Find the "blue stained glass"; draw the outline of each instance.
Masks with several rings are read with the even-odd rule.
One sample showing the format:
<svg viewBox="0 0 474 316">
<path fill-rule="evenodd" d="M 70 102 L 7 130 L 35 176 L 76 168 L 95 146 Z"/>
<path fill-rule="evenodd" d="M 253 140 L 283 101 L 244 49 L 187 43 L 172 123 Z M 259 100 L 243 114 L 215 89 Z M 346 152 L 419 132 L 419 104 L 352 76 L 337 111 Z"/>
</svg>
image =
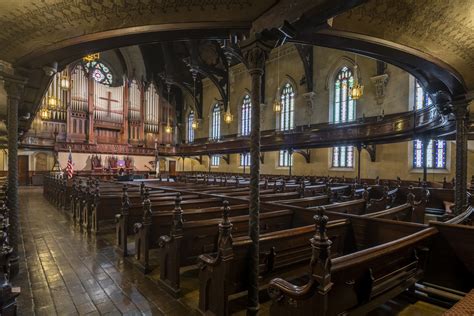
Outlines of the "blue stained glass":
<svg viewBox="0 0 474 316">
<path fill-rule="evenodd" d="M 194 113 L 195 112 L 191 111 L 188 116 L 188 122 L 187 126 L 188 132 L 188 142 L 191 143 L 194 141 L 194 130 L 192 126 L 192 125 L 194 121 Z"/>
</svg>

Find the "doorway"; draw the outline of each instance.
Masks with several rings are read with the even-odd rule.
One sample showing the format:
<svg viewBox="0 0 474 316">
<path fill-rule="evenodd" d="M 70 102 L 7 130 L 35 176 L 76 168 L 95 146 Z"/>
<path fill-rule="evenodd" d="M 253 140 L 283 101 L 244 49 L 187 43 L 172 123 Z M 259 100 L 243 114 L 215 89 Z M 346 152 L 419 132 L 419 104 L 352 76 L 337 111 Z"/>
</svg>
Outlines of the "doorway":
<svg viewBox="0 0 474 316">
<path fill-rule="evenodd" d="M 18 181 L 19 185 L 29 185 L 29 156 L 27 155 L 19 155 L 18 158 Z"/>
</svg>

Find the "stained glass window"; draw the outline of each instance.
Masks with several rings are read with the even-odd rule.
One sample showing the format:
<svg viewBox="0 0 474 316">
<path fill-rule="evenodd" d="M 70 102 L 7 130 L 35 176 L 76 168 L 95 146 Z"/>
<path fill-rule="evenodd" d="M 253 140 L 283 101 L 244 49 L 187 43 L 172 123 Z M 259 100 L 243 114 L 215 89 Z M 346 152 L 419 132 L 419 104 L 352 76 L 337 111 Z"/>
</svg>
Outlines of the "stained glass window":
<svg viewBox="0 0 474 316">
<path fill-rule="evenodd" d="M 212 110 L 212 129 L 211 133 L 212 139 L 216 140 L 220 139 L 221 116 L 221 110 L 219 104 L 215 104 Z"/>
<path fill-rule="evenodd" d="M 338 147 L 333 147 L 332 158 L 332 167 L 335 168 L 352 168 L 354 164 L 354 151 L 352 146 L 340 146 Z"/>
<path fill-rule="evenodd" d="M 351 71 L 348 67 L 343 67 L 339 72 L 334 83 L 334 116 L 333 118 L 335 123 L 346 122 L 355 120 L 355 101 L 351 98 L 350 93 L 354 83 L 354 79 L 353 75 Z"/>
<path fill-rule="evenodd" d="M 245 154 L 240 154 L 240 166 L 250 166 L 250 153 L 243 153 Z"/>
<path fill-rule="evenodd" d="M 432 105 L 432 100 L 427 92 L 424 91 L 418 80 L 415 80 L 415 109 L 418 110 L 423 109 L 424 107 Z"/>
<path fill-rule="evenodd" d="M 216 155 L 212 155 L 214 156 L 211 156 L 211 166 L 219 166 L 220 162 L 220 156 Z"/>
<path fill-rule="evenodd" d="M 243 100 L 241 112 L 241 134 L 242 136 L 246 136 L 250 134 L 251 130 L 251 100 L 249 95 L 247 93 L 244 98 Z"/>
<path fill-rule="evenodd" d="M 194 140 L 194 130 L 192 126 L 194 121 L 194 113 L 195 112 L 191 111 L 188 116 L 187 129 L 187 137 L 188 143 L 192 143 Z"/>
<path fill-rule="evenodd" d="M 442 140 L 435 140 L 431 139 L 433 140 L 429 140 L 426 151 L 426 158 L 427 168 L 434 169 L 446 169 L 446 162 L 447 146 L 446 141 Z M 432 105 L 432 101 L 428 93 L 424 91 L 418 80 L 415 80 L 415 109 L 420 110 L 428 106 Z M 414 140 L 413 145 L 413 168 L 423 168 L 423 155 L 425 154 L 423 146 L 423 142 L 420 140 Z"/>
<path fill-rule="evenodd" d="M 280 97 L 281 106 L 280 121 L 280 130 L 285 131 L 290 130 L 294 128 L 294 95 L 295 95 L 293 86 L 289 83 L 286 83 L 283 88 Z"/>
<path fill-rule="evenodd" d="M 280 150 L 279 153 L 279 159 L 278 166 L 281 167 L 288 167 L 293 165 L 293 158 L 289 151 L 287 150 Z"/>
<path fill-rule="evenodd" d="M 98 82 L 105 85 L 111 85 L 113 81 L 113 76 L 109 67 L 99 61 L 93 61 L 85 63 L 85 67 L 86 71 L 90 74 L 93 79 Z"/>
</svg>

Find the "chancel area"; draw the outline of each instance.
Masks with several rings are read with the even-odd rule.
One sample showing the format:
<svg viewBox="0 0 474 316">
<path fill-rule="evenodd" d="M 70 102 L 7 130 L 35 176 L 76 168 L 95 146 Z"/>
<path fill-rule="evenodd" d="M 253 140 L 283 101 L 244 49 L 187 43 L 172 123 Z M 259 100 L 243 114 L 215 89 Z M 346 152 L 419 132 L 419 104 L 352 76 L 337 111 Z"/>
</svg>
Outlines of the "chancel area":
<svg viewBox="0 0 474 316">
<path fill-rule="evenodd" d="M 0 193 L 1 315 L 474 315 L 474 125 L 471 113 L 474 109 L 474 2 L 466 0 L 444 1 L 312 1 L 308 0 L 216 1 L 22 1 L 0 1 Z"/>
</svg>

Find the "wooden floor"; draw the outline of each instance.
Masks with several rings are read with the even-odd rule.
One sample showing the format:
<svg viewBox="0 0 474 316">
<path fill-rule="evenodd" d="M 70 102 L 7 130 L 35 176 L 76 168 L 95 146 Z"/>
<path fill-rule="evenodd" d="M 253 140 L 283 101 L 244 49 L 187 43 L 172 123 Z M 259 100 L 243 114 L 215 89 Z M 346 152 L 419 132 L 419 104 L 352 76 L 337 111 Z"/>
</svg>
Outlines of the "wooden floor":
<svg viewBox="0 0 474 316">
<path fill-rule="evenodd" d="M 121 260 L 115 253 L 113 245 L 101 238 L 89 239 L 78 230 L 73 227 L 67 217 L 50 205 L 43 197 L 40 188 L 20 188 L 21 231 L 22 241 L 20 252 L 21 260 L 21 273 L 13 284 L 21 287 L 22 293 L 18 301 L 20 315 L 101 315 L 189 315 L 191 310 L 167 294 L 156 284 L 133 267 L 130 262 Z"/>
<path fill-rule="evenodd" d="M 163 291 L 156 282 L 158 275 L 157 270 L 146 277 L 133 266 L 133 258 L 123 260 L 115 253 L 113 243 L 114 238 L 113 233 L 90 238 L 73 226 L 65 214 L 57 210 L 43 198 L 41 188 L 20 188 L 21 245 L 20 249 L 21 263 L 21 273 L 14 282 L 14 286 L 21 286 L 22 293 L 18 301 L 20 315 L 186 315 L 194 314 L 193 309 L 197 304 L 197 290 L 184 291 L 183 299 L 176 300 Z M 386 304 L 369 315 L 417 315 L 422 316 L 441 315 L 443 310 L 431 305 L 419 302 L 414 304 L 399 302 L 395 304 Z M 197 287 L 195 272 L 190 272 L 191 277 L 186 277 L 187 272 L 183 274 L 183 289 Z M 260 315 L 268 315 L 268 303 L 262 305 Z M 246 315 L 243 311 L 238 315 Z"/>
</svg>

